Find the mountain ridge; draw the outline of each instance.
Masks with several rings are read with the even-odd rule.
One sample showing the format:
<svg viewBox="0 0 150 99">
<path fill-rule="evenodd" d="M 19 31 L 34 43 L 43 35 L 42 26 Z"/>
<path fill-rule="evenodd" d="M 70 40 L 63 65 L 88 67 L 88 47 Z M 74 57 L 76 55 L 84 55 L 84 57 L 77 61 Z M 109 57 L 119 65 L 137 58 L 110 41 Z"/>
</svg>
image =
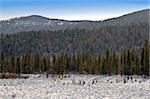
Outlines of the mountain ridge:
<svg viewBox="0 0 150 99">
<path fill-rule="evenodd" d="M 0 20 L 0 22 L 4 21 L 8 21 L 16 19 L 26 18 L 31 17 L 39 17 L 51 20 L 56 20 L 63 21 L 76 22 L 88 21 L 89 22 L 103 22 L 109 20 L 123 17 L 129 15 L 141 12 L 146 11 L 150 11 L 150 9 L 144 9 L 140 10 L 128 13 L 121 15 L 117 17 L 114 17 L 102 20 L 95 20 L 97 21 L 89 20 L 70 20 L 55 18 L 50 18 L 40 15 L 37 14 L 36 16 L 36 14 L 25 16 L 16 17 L 4 20 Z"/>
<path fill-rule="evenodd" d="M 142 10 L 134 12 L 127 14 L 124 15 L 119 17 L 107 19 L 108 20 L 99 21 L 81 20 L 76 20 L 72 21 L 70 20 L 56 19 L 52 19 L 38 15 L 31 15 L 29 16 L 16 18 L 4 21 L 0 21 L 0 33 L 4 33 L 8 34 L 13 33 L 24 31 L 33 31 L 50 30 L 54 31 L 57 30 L 63 30 L 68 28 L 71 29 L 77 28 L 82 29 L 86 29 L 99 28 L 104 26 L 123 25 L 135 23 L 135 24 L 142 23 L 148 23 L 149 19 L 149 17 L 150 9 L 146 9 Z"/>
</svg>

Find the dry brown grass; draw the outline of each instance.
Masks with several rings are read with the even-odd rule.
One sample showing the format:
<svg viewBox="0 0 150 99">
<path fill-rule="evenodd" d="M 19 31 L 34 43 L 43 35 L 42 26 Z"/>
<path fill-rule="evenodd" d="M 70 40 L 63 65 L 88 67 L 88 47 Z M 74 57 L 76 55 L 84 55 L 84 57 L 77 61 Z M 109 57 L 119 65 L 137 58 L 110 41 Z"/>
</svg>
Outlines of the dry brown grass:
<svg viewBox="0 0 150 99">
<path fill-rule="evenodd" d="M 27 76 L 22 76 L 16 73 L 0 73 L 0 79 L 12 79 L 21 78 L 25 79 L 29 77 Z"/>
</svg>

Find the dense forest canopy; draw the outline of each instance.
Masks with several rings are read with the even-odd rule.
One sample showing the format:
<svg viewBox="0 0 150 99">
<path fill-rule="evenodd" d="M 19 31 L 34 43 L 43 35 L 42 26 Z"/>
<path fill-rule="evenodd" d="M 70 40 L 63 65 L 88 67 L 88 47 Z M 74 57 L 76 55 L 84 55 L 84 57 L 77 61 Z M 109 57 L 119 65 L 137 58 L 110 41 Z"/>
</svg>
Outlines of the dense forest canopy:
<svg viewBox="0 0 150 99">
<path fill-rule="evenodd" d="M 48 71 L 49 73 L 53 73 L 62 74 L 72 72 L 79 73 L 102 74 L 106 74 L 113 75 L 111 74 L 132 75 L 134 74 L 139 75 L 149 75 L 149 40 L 148 42 L 149 33 L 148 24 L 141 23 L 139 24 L 134 24 L 123 26 L 109 26 L 91 30 L 87 29 L 70 29 L 55 31 L 35 31 L 25 32 L 10 34 L 1 34 L 1 39 L 0 46 L 1 44 L 0 62 L 1 72 L 29 73 L 40 73 Z"/>
<path fill-rule="evenodd" d="M 149 76 L 149 58 L 150 46 L 147 40 L 146 40 L 141 52 L 139 53 L 136 49 L 132 48 L 127 49 L 122 52 L 123 53 L 117 54 L 108 50 L 107 49 L 105 53 L 102 57 L 101 54 L 96 55 L 98 56 L 87 54 L 83 54 L 76 53 L 78 54 L 72 54 L 64 53 L 57 55 L 48 55 L 50 54 L 43 55 L 39 54 L 33 55 L 30 51 L 21 56 L 16 57 L 15 53 L 15 49 L 13 49 L 11 57 L 6 57 L 3 49 L 0 49 L 0 72 L 3 73 L 9 72 L 14 73 L 40 73 L 47 72 L 53 74 L 63 74 L 72 72 L 74 73 L 87 74 L 99 74 L 108 75 L 106 74 L 113 75 L 119 75 L 117 74 L 124 75 L 145 75 Z"/>
<path fill-rule="evenodd" d="M 7 35 L 9 34 L 1 34 L 0 39 L 0 44 L 3 49 L 4 49 L 5 53 L 5 55 L 10 56 L 13 49 L 15 46 L 16 55 L 22 55 L 28 51 L 30 50 L 32 53 L 37 54 L 51 54 L 70 53 L 74 53 L 72 54 L 79 53 L 98 54 L 102 54 L 104 53 L 106 49 L 108 49 L 112 51 L 121 52 L 122 49 L 129 48 L 139 48 L 143 47 L 144 41 L 148 40 L 149 34 L 149 24 L 140 23 L 138 24 L 134 24 L 123 26 L 108 26 L 102 27 L 98 29 L 70 29 L 55 31 L 41 31 L 35 32 L 37 31 L 25 32 L 18 33 Z"/>
</svg>

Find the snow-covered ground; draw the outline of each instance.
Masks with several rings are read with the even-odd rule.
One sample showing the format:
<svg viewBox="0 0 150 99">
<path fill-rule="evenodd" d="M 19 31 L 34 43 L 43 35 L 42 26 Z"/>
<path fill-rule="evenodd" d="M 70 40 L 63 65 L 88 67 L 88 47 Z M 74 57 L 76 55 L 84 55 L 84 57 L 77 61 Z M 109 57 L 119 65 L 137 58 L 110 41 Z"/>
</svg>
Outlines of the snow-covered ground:
<svg viewBox="0 0 150 99">
<path fill-rule="evenodd" d="M 47 79 L 45 75 L 29 75 L 29 79 L 0 79 L 0 99 L 13 99 L 11 98 L 20 99 L 150 99 L 150 79 L 144 79 L 137 76 L 134 76 L 132 80 L 124 80 L 128 78 L 124 77 L 118 76 L 110 76 L 90 75 L 77 75 L 69 74 L 71 75 L 67 75 L 67 77 L 60 77 L 56 76 L 52 77 L 51 74 Z"/>
</svg>

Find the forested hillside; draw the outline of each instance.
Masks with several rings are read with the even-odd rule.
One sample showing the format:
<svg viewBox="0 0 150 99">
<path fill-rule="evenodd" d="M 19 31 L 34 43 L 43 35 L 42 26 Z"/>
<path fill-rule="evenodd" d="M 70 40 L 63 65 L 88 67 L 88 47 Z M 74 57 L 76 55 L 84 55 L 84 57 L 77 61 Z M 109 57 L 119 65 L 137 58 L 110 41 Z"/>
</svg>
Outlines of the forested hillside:
<svg viewBox="0 0 150 99">
<path fill-rule="evenodd" d="M 140 75 L 149 75 L 149 33 L 148 10 L 144 10 L 137 12 L 133 13 L 114 19 L 106 20 L 102 22 L 82 21 L 76 22 L 60 20 L 50 20 L 47 18 L 42 17 L 42 21 L 40 16 L 35 16 L 25 17 L 17 19 L 13 19 L 9 21 L 2 21 L 0 27 L 2 30 L 6 30 L 5 32 L 1 32 L 0 37 L 0 71 L 3 72 L 31 73 L 41 73 L 47 71 L 51 73 L 55 73 L 59 74 L 72 72 L 81 73 L 104 74 L 120 74 L 131 75 L 135 74 Z M 47 21 L 54 27 L 58 29 L 53 29 L 47 25 L 45 25 L 49 27 L 42 28 L 43 24 L 47 24 Z M 63 28 L 58 27 L 57 28 L 58 24 L 63 26 Z M 10 30 L 14 31 L 14 33 L 10 33 Z M 9 25 L 3 25 L 8 22 Z M 9 22 L 12 22 L 10 27 Z M 22 24 L 24 28 L 21 28 Z M 34 29 L 38 27 L 40 29 Z M 8 33 L 4 33 L 7 31 L 8 29 Z"/>
<path fill-rule="evenodd" d="M 140 23 L 138 24 L 134 24 L 123 26 L 108 26 L 97 29 L 90 30 L 86 29 L 69 29 L 57 31 L 40 31 L 36 32 L 34 31 L 28 32 L 24 32 L 8 35 L 2 34 L 0 37 L 0 44 L 3 49 L 4 49 L 6 57 L 12 55 L 12 50 L 15 49 L 16 55 L 22 55 L 28 51 L 30 51 L 35 54 L 52 54 L 69 53 L 76 54 L 74 53 L 102 54 L 104 53 L 106 49 L 108 49 L 112 51 L 119 52 L 123 49 L 128 48 L 141 48 L 144 43 L 145 40 L 148 40 L 149 34 L 149 24 Z"/>
</svg>

